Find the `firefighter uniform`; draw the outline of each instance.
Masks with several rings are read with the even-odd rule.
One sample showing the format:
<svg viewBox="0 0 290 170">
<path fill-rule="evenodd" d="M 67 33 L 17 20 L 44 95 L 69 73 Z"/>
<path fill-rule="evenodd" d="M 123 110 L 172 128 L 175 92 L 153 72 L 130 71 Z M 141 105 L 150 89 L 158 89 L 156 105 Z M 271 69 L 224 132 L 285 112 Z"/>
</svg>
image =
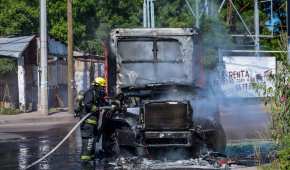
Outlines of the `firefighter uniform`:
<svg viewBox="0 0 290 170">
<path fill-rule="evenodd" d="M 81 126 L 82 147 L 80 160 L 84 161 L 90 161 L 94 159 L 95 155 L 95 145 L 98 141 L 100 137 L 101 133 L 98 129 L 98 123 L 100 115 L 100 110 L 98 110 L 99 107 L 107 105 L 107 103 L 105 99 L 105 80 L 101 78 L 96 78 L 96 79 L 90 89 L 85 92 L 82 100 L 78 101 L 78 106 L 79 104 L 77 111 L 81 117 L 82 116 L 83 116 L 87 113 L 94 113 L 84 121 Z"/>
</svg>

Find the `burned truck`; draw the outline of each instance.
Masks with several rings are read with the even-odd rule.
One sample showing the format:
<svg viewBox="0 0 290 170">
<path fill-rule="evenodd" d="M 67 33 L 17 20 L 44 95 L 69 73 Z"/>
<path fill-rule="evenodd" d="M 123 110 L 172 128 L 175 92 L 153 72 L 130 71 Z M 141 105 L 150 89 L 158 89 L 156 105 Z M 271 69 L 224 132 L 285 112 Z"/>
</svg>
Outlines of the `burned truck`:
<svg viewBox="0 0 290 170">
<path fill-rule="evenodd" d="M 194 157 L 204 148 L 214 151 L 223 152 L 226 144 L 226 138 L 222 127 L 219 122 L 219 114 L 217 102 L 213 99 L 214 93 L 209 86 L 201 82 L 206 82 L 204 76 L 200 59 L 199 35 L 195 29 L 187 28 L 168 28 L 146 29 L 115 29 L 111 32 L 109 50 L 105 51 L 106 57 L 106 69 L 108 84 L 108 91 L 111 96 L 116 96 L 122 94 L 127 109 L 126 113 L 119 115 L 115 118 L 127 124 L 129 128 L 125 128 L 117 131 L 118 141 L 120 148 L 133 148 L 140 151 L 135 154 L 155 152 L 163 150 L 159 153 L 163 154 L 165 149 L 171 151 L 177 149 L 182 148 Z"/>
</svg>

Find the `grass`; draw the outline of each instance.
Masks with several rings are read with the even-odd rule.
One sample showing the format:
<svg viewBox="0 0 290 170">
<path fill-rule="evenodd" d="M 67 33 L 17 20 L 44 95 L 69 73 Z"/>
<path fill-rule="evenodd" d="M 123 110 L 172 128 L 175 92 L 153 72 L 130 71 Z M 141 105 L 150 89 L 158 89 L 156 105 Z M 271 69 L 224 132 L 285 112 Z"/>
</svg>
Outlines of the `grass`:
<svg viewBox="0 0 290 170">
<path fill-rule="evenodd" d="M 16 115 L 21 113 L 22 112 L 18 109 L 12 108 L 0 108 L 0 115 Z"/>
<path fill-rule="evenodd" d="M 275 161 L 269 164 L 265 164 L 257 167 L 258 170 L 279 170 L 279 165 L 278 161 Z"/>
</svg>

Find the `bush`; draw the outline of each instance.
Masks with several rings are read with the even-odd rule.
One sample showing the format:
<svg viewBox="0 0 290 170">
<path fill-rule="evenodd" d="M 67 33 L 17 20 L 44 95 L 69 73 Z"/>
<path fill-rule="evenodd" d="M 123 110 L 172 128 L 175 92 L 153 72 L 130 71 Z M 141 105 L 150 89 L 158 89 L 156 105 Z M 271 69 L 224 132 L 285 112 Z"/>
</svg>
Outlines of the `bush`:
<svg viewBox="0 0 290 170">
<path fill-rule="evenodd" d="M 290 135 L 288 134 L 287 136 L 283 137 L 282 142 L 281 141 L 282 145 L 281 148 L 278 153 L 278 157 L 280 164 L 280 169 L 283 170 L 289 170 L 290 168 Z"/>
<path fill-rule="evenodd" d="M 288 62 L 287 64 L 287 54 L 281 54 L 281 59 L 284 59 L 280 63 L 279 67 L 278 67 L 276 75 L 270 77 L 275 84 L 275 89 L 271 88 L 263 87 L 263 85 L 258 88 L 264 89 L 264 94 L 269 96 L 265 98 L 265 102 L 267 105 L 272 115 L 272 134 L 273 138 L 279 146 L 278 155 L 279 169 L 284 170 L 290 170 L 290 67 Z M 287 51 L 287 35 L 286 33 L 281 36 L 281 40 L 280 44 L 281 50 Z"/>
<path fill-rule="evenodd" d="M 2 75 L 6 74 L 10 72 L 16 71 L 17 68 L 16 61 L 11 59 L 5 58 L 0 58 L 0 75 Z"/>
</svg>

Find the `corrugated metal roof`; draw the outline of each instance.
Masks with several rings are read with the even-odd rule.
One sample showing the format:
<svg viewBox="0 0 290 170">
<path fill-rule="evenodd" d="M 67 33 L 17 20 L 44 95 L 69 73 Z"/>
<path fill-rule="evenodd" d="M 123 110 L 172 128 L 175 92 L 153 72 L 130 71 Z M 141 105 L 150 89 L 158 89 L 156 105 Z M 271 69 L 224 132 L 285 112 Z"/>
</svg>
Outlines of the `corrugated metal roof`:
<svg viewBox="0 0 290 170">
<path fill-rule="evenodd" d="M 28 46 L 31 41 L 37 36 L 33 35 L 31 36 L 11 37 L 0 37 L 0 56 L 19 58 Z M 67 48 L 66 44 L 49 37 L 48 40 L 48 54 L 52 56 L 59 57 L 67 57 Z M 102 59 L 102 57 L 89 54 L 89 53 L 74 51 L 74 56 L 76 57 L 80 57 L 93 56 L 97 58 Z M 38 44 L 39 46 L 39 38 L 37 38 Z"/>
<path fill-rule="evenodd" d="M 1 38 L 0 36 L 0 56 L 5 56 L 9 57 L 18 58 L 22 55 L 23 51 L 27 48 L 29 44 L 33 39 L 36 36 L 34 35 L 32 36 L 25 36 L 17 37 L 5 38 L 7 37 Z"/>
</svg>

